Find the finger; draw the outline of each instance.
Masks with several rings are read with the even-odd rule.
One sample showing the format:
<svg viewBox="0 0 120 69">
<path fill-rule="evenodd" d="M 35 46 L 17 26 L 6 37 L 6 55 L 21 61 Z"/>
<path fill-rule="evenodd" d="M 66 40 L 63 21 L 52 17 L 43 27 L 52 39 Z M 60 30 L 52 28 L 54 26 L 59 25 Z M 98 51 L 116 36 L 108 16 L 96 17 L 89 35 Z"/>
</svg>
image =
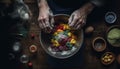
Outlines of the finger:
<svg viewBox="0 0 120 69">
<path fill-rule="evenodd" d="M 49 20 L 47 18 L 46 23 L 46 29 L 47 27 L 51 29 L 52 29 L 52 25 L 51 27 Z"/>
<path fill-rule="evenodd" d="M 71 23 L 73 20 L 74 15 L 72 14 L 68 20 L 68 24 L 72 24 Z"/>
<path fill-rule="evenodd" d="M 84 20 L 82 25 L 84 26 L 86 23 L 86 19 Z"/>
<path fill-rule="evenodd" d="M 75 17 L 71 23 L 70 26 L 71 27 L 75 28 L 76 24 L 76 22 L 79 20 Z"/>
<path fill-rule="evenodd" d="M 50 25 L 52 27 L 54 27 L 54 17 L 51 15 L 49 19 Z"/>
<path fill-rule="evenodd" d="M 41 23 L 43 27 L 44 29 L 46 26 L 45 22 L 42 20 L 41 19 Z"/>
<path fill-rule="evenodd" d="M 42 18 L 41 16 L 38 20 L 39 26 L 42 30 L 44 28 Z"/>
<path fill-rule="evenodd" d="M 50 33 L 50 32 L 52 28 L 50 25 L 49 19 L 46 19 L 45 21 L 46 27 L 45 28 L 45 32 Z"/>
<path fill-rule="evenodd" d="M 39 23 L 40 30 L 41 29 L 43 29 L 43 27 L 41 23 Z"/>
<path fill-rule="evenodd" d="M 81 24 L 79 24 L 76 28 L 76 29 L 80 29 L 81 28 Z"/>
<path fill-rule="evenodd" d="M 52 32 L 51 31 L 51 30 L 48 26 L 46 29 L 47 34 L 48 33 Z"/>
<path fill-rule="evenodd" d="M 46 20 L 49 18 L 45 16 L 44 17 L 43 16 L 41 20 L 43 21 L 43 24 L 44 22 L 46 27 Z"/>
<path fill-rule="evenodd" d="M 52 25 L 54 22 L 54 17 L 52 11 L 50 9 L 49 19 L 50 21 L 48 22 L 51 22 Z"/>
<path fill-rule="evenodd" d="M 76 23 L 74 27 L 75 28 L 77 28 L 77 26 L 82 24 L 82 19 L 79 19 Z"/>
</svg>

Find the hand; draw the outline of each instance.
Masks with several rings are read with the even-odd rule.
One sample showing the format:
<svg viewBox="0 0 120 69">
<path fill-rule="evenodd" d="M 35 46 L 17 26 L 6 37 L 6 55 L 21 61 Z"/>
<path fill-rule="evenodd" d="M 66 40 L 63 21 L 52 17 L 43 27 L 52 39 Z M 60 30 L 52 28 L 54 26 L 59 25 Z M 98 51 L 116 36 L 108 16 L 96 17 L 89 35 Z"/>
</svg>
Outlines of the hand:
<svg viewBox="0 0 120 69">
<path fill-rule="evenodd" d="M 54 21 L 53 14 L 50 10 L 49 8 L 42 7 L 38 10 L 40 10 L 39 12 L 39 16 L 38 19 L 40 29 L 44 30 L 45 32 L 50 33 L 54 25 L 53 26 Z"/>
<path fill-rule="evenodd" d="M 69 26 L 76 30 L 79 29 L 86 24 L 87 15 L 91 12 L 94 6 L 90 3 L 89 3 L 85 5 L 81 8 L 77 10 L 72 13 L 69 19 L 69 23 L 68 21 Z"/>
</svg>

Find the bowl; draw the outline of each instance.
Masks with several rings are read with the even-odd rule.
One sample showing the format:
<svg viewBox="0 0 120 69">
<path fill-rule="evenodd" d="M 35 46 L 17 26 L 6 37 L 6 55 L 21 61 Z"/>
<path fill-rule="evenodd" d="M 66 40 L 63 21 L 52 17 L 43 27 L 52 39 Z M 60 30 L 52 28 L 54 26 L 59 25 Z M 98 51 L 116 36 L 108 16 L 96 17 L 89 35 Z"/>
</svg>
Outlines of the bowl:
<svg viewBox="0 0 120 69">
<path fill-rule="evenodd" d="M 97 37 L 95 38 L 94 38 L 92 42 L 92 46 L 95 51 L 100 52 L 104 51 L 106 48 L 106 42 L 104 38 L 102 37 Z"/>
<path fill-rule="evenodd" d="M 106 52 L 101 56 L 101 60 L 102 64 L 106 65 L 110 65 L 109 64 L 113 63 L 114 59 L 115 61 L 115 57 L 114 53 L 110 52 Z"/>
<path fill-rule="evenodd" d="M 37 46 L 36 45 L 32 45 L 29 47 L 29 51 L 32 53 L 38 52 L 37 51 Z"/>
<path fill-rule="evenodd" d="M 79 29 L 81 30 L 76 30 L 75 33 L 76 38 L 77 37 L 76 41 L 75 48 L 70 49 L 72 50 L 67 51 L 57 52 L 53 52 L 51 47 L 50 47 L 52 43 L 51 44 L 52 34 L 46 33 L 42 31 L 40 33 L 40 43 L 42 47 L 45 51 L 46 53 L 55 58 L 62 59 L 68 58 L 74 55 L 78 52 L 82 45 L 83 41 L 83 29 Z M 54 18 L 55 24 L 64 23 L 66 23 L 67 25 L 68 21 L 69 15 L 63 14 L 56 14 L 58 15 L 54 15 Z"/>
<path fill-rule="evenodd" d="M 105 15 L 105 21 L 110 24 L 116 23 L 115 22 L 117 18 L 117 16 L 115 12 L 107 12 Z"/>
<path fill-rule="evenodd" d="M 116 47 L 120 47 L 120 26 L 118 25 L 114 25 L 110 27 L 109 27 L 106 34 L 108 35 L 106 35 L 107 41 L 111 46 Z"/>
</svg>

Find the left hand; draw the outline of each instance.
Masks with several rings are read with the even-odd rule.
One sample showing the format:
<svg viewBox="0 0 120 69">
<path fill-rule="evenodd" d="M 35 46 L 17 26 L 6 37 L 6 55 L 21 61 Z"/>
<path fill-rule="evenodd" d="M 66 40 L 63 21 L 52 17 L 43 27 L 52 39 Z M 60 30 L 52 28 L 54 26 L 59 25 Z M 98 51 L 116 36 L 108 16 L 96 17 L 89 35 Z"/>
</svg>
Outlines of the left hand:
<svg viewBox="0 0 120 69">
<path fill-rule="evenodd" d="M 76 30 L 79 29 L 86 24 L 87 15 L 91 12 L 94 6 L 91 4 L 89 3 L 85 5 L 81 8 L 77 10 L 72 13 L 69 19 L 69 23 L 68 21 L 69 26 Z"/>
</svg>

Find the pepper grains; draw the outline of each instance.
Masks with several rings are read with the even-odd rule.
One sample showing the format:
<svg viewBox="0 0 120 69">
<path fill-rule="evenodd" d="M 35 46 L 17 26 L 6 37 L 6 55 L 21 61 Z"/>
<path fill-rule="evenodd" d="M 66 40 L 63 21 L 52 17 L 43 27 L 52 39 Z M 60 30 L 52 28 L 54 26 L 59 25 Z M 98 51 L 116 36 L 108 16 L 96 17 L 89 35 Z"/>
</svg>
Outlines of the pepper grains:
<svg viewBox="0 0 120 69">
<path fill-rule="evenodd" d="M 76 41 L 76 37 L 73 33 L 73 32 L 70 27 L 66 24 L 60 23 L 62 24 L 57 25 L 54 29 L 54 32 L 52 33 L 53 35 L 51 41 L 52 44 L 51 47 L 53 51 L 58 52 L 62 51 L 71 50 L 74 45 L 75 47 Z"/>
</svg>

